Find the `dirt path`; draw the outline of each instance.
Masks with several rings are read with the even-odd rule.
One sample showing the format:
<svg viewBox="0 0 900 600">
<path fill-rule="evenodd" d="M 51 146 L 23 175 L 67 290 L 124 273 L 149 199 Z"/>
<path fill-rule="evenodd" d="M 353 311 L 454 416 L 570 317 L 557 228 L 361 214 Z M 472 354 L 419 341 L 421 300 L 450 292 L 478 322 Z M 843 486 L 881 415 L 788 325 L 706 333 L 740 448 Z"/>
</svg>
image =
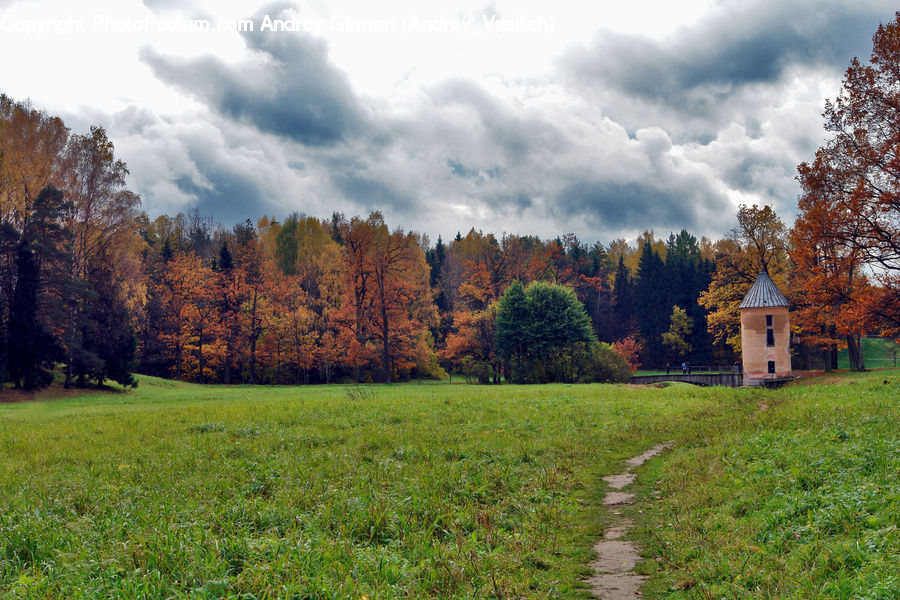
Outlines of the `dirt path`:
<svg viewBox="0 0 900 600">
<path fill-rule="evenodd" d="M 628 469 L 620 474 L 603 477 L 611 489 L 604 498 L 604 504 L 613 508 L 613 517 L 602 539 L 594 547 L 597 557 L 591 564 L 594 574 L 588 581 L 594 596 L 603 600 L 614 600 L 633 599 L 641 596 L 639 589 L 645 577 L 634 572 L 635 565 L 641 560 L 633 543 L 623 539 L 632 526 L 632 522 L 616 511 L 614 507 L 631 504 L 634 494 L 622 490 L 633 482 L 636 476 L 632 471 L 671 446 L 671 441 L 656 446 L 643 453 L 626 461 Z"/>
</svg>

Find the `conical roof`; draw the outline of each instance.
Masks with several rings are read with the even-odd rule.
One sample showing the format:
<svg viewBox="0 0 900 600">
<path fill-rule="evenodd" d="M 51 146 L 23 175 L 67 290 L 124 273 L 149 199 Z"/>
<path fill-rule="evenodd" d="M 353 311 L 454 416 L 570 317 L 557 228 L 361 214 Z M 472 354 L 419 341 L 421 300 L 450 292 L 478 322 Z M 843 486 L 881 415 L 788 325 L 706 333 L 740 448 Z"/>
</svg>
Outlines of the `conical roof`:
<svg viewBox="0 0 900 600">
<path fill-rule="evenodd" d="M 738 309 L 753 308 L 778 307 L 789 307 L 788 301 L 771 279 L 764 268 L 760 273 L 740 304 Z"/>
</svg>

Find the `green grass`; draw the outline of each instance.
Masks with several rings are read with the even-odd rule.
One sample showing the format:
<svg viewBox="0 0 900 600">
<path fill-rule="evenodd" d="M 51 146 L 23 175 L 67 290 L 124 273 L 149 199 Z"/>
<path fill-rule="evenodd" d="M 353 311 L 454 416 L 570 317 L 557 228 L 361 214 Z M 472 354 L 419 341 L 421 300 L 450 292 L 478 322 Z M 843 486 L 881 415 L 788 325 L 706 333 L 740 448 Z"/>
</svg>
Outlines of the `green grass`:
<svg viewBox="0 0 900 600">
<path fill-rule="evenodd" d="M 0 598 L 588 598 L 583 579 L 608 513 L 602 505 L 603 475 L 622 470 L 624 460 L 663 440 L 676 440 L 677 448 L 643 468 L 638 485 L 649 500 L 633 508 L 648 558 L 640 567 L 652 576 L 647 597 L 684 598 L 897 598 L 898 494 L 897 372 L 846 375 L 841 385 L 794 386 L 776 391 L 699 388 L 683 384 L 654 387 L 587 385 L 508 386 L 416 385 L 355 387 L 203 387 L 143 377 L 136 392 L 0 405 Z"/>
<path fill-rule="evenodd" d="M 699 390 L 690 386 L 649 389 L 594 385 L 507 386 L 425 385 L 373 386 L 370 399 L 351 400 L 343 386 L 284 388 L 197 386 L 144 378 L 136 392 L 0 406 L 0 592 L 9 597 L 95 598 L 108 597 L 363 598 L 586 597 L 582 580 L 604 517 L 601 476 L 619 468 L 622 460 L 694 423 L 698 415 L 747 410 L 746 396 L 729 390 Z"/>
<path fill-rule="evenodd" d="M 885 338 L 863 338 L 861 341 L 864 361 L 867 368 L 893 368 L 897 366 L 897 359 L 900 358 L 900 344 L 891 339 Z M 850 369 L 848 351 L 845 349 L 838 352 L 838 366 L 842 369 Z"/>
<path fill-rule="evenodd" d="M 759 401 L 768 406 L 732 430 L 717 430 L 695 439 L 681 439 L 678 449 L 650 465 L 638 479 L 644 501 L 633 508 L 639 516 L 639 533 L 647 558 L 641 569 L 653 576 L 647 596 L 670 598 L 791 598 L 900 599 L 900 372 L 882 371 L 861 375 L 840 374 L 817 385 L 792 386 L 775 392 L 760 392 Z"/>
</svg>

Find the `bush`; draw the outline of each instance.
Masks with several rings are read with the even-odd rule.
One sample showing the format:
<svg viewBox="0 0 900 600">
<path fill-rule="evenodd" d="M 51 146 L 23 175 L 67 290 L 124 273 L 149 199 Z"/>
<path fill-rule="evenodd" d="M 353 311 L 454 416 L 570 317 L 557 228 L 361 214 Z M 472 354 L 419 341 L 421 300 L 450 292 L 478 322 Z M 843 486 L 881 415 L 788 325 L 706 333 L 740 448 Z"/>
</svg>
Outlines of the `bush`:
<svg viewBox="0 0 900 600">
<path fill-rule="evenodd" d="M 606 383 L 629 383 L 632 373 L 629 364 L 623 356 L 618 353 L 608 344 L 600 342 L 593 345 L 591 349 L 591 361 L 587 381 Z"/>
<path fill-rule="evenodd" d="M 465 356 L 460 360 L 459 365 L 465 378 L 467 383 L 472 383 L 474 380 L 481 384 L 490 384 L 493 376 L 496 380 L 497 375 L 496 372 L 488 362 L 474 358 L 471 356 Z"/>
<path fill-rule="evenodd" d="M 579 342 L 565 347 L 553 349 L 545 359 L 520 362 L 514 358 L 510 365 L 511 377 L 514 381 L 528 383 L 548 383 L 552 382 L 575 383 L 626 383 L 630 380 L 632 372 L 627 360 L 606 343 L 596 342 L 589 344 Z"/>
</svg>

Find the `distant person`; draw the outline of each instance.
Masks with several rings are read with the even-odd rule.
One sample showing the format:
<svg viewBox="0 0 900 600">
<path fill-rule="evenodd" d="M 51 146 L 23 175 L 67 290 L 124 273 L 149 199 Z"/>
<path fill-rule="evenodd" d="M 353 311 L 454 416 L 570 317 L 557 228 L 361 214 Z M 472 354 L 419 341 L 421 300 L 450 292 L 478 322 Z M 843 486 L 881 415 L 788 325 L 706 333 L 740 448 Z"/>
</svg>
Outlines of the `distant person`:
<svg viewBox="0 0 900 600">
<path fill-rule="evenodd" d="M 666 365 L 666 375 L 669 375 L 670 373 L 670 363 L 667 362 Z"/>
<path fill-rule="evenodd" d="M 686 362 L 683 362 L 682 365 L 682 374 L 685 375 L 688 373 L 688 367 Z"/>
<path fill-rule="evenodd" d="M 690 375 L 691 373 L 691 366 L 688 362 L 687 367 L 687 374 Z"/>
</svg>

